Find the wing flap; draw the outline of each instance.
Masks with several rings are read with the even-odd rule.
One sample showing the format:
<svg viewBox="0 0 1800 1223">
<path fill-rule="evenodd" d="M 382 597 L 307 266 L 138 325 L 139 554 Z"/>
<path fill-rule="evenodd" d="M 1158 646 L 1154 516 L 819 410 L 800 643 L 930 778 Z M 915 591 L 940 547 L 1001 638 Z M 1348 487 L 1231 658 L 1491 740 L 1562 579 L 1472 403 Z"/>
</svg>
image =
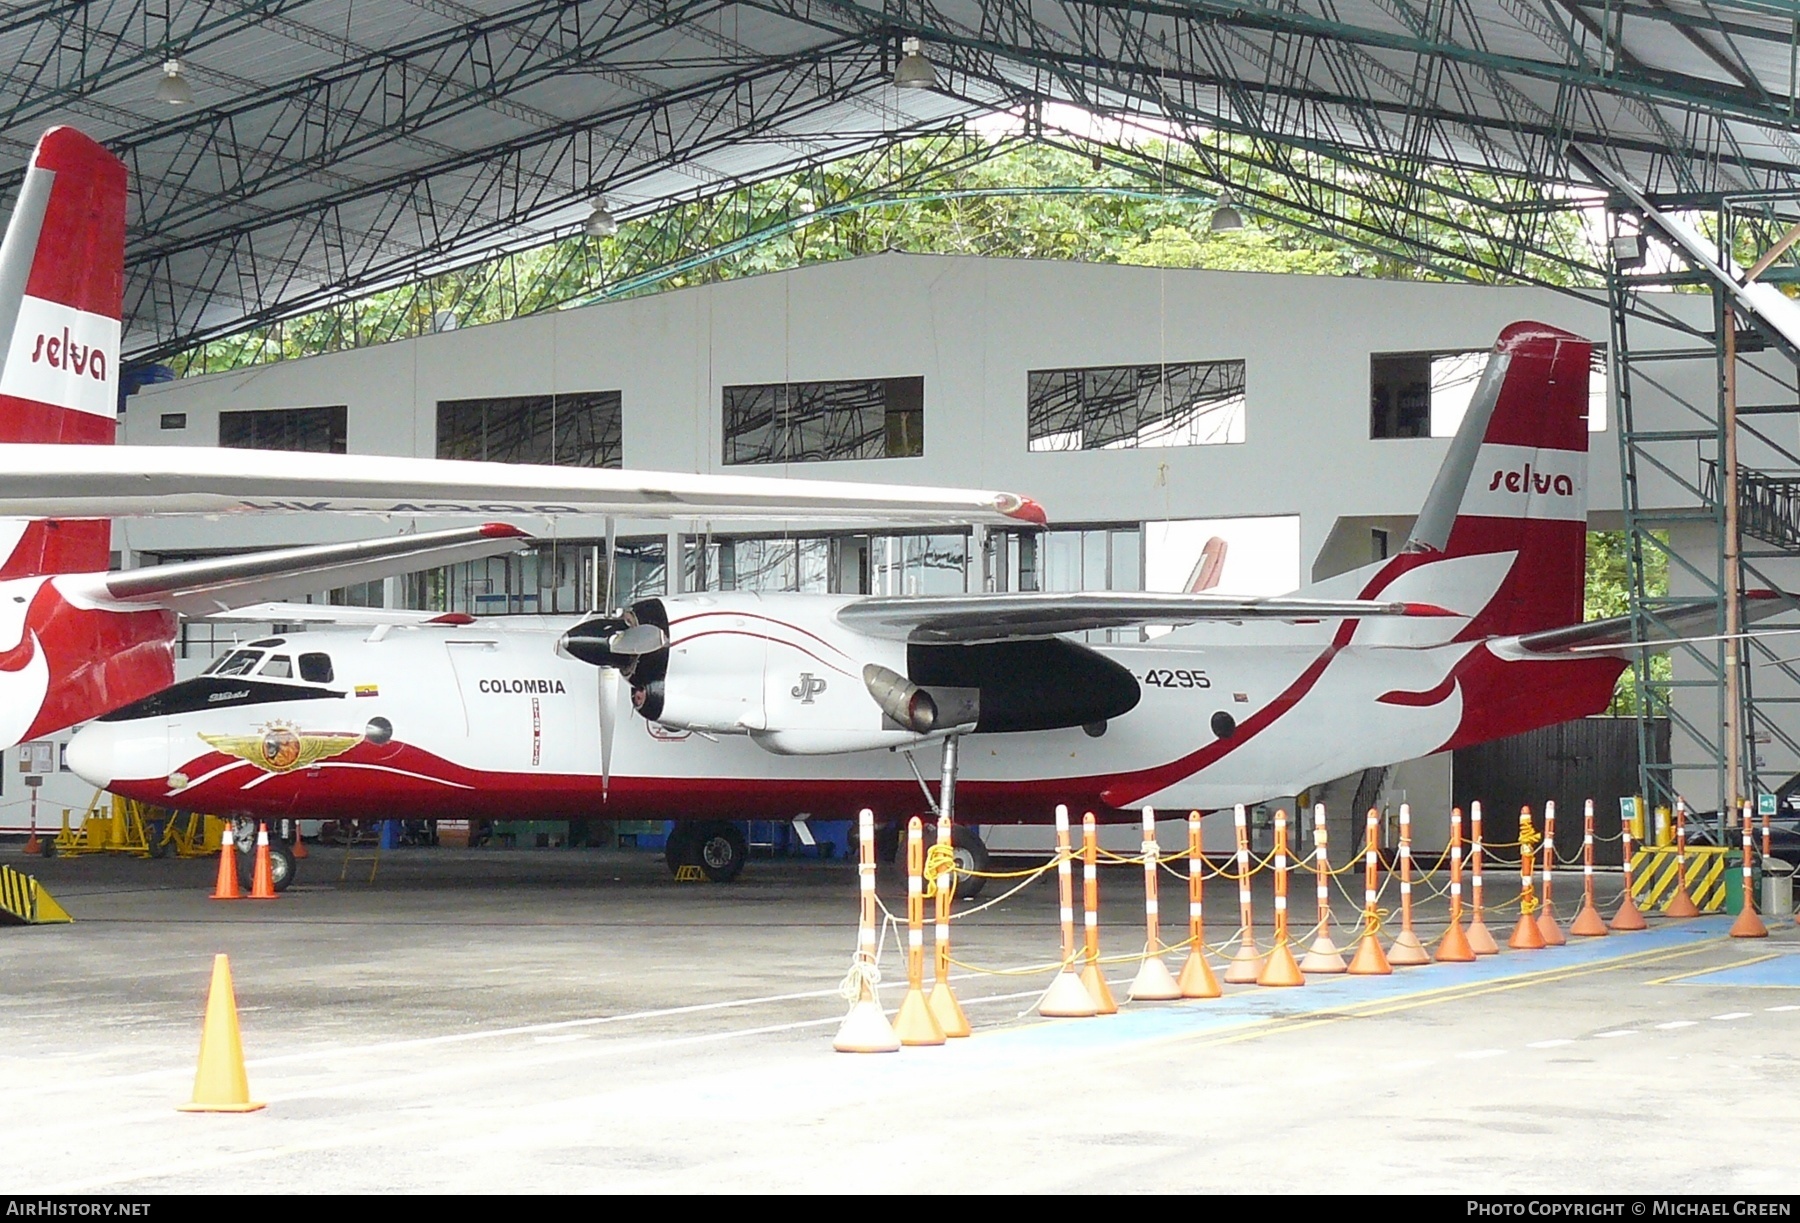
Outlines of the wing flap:
<svg viewBox="0 0 1800 1223">
<path fill-rule="evenodd" d="M 111 603 L 161 607 L 191 616 L 202 616 L 273 599 L 290 598 L 334 588 L 515 551 L 532 538 L 528 533 L 506 524 L 487 525 L 349 543 L 288 548 L 150 567 L 96 576 L 82 594 Z"/>
<path fill-rule="evenodd" d="M 918 643 L 971 644 L 1049 636 L 1100 629 L 1217 621 L 1271 620 L 1304 621 L 1381 616 L 1452 616 L 1446 609 L 1415 603 L 1273 597 L 1267 598 L 1145 592 L 1075 592 L 923 596 L 878 596 L 851 601 L 837 611 L 838 622 L 869 637 Z"/>
<path fill-rule="evenodd" d="M 886 522 L 1044 524 L 1044 510 L 1028 498 L 1005 492 L 731 475 L 648 472 L 365 455 L 339 455 L 173 446 L 78 447 L 0 444 L 0 516 L 57 518 L 318 513 L 424 516 L 460 515 L 549 517 L 585 514 L 640 518 L 819 519 L 876 519 Z"/>
</svg>

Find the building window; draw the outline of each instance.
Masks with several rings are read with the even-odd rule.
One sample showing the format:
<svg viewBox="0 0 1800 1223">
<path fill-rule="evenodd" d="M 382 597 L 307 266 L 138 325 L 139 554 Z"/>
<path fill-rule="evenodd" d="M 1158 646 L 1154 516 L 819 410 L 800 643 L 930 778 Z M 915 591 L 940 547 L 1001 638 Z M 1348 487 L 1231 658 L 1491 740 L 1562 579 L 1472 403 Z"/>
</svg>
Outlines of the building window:
<svg viewBox="0 0 1800 1223">
<path fill-rule="evenodd" d="M 341 454 L 346 453 L 347 427 L 347 406 L 338 405 L 325 407 L 221 412 L 219 416 L 219 443 L 220 447 Z"/>
<path fill-rule="evenodd" d="M 184 430 L 187 425 L 186 413 L 163 413 L 160 417 L 160 428 L 164 430 Z"/>
<path fill-rule="evenodd" d="M 853 381 L 744 385 L 723 387 L 723 461 L 726 465 L 913 457 L 924 454 L 924 381 L 922 377 Z"/>
<path fill-rule="evenodd" d="M 1371 354 L 1371 440 L 1453 436 L 1466 413 L 1492 353 L 1489 349 Z M 1590 433 L 1605 430 L 1607 391 L 1606 346 L 1595 344 L 1590 368 L 1588 423 Z"/>
<path fill-rule="evenodd" d="M 598 468 L 622 467 L 622 394 L 618 391 L 440 401 L 437 407 L 437 458 Z"/>
<path fill-rule="evenodd" d="M 1029 450 L 1040 452 L 1182 446 L 1241 443 L 1245 436 L 1245 364 L 1242 360 L 1172 364 L 1031 371 L 1028 375 Z"/>
</svg>

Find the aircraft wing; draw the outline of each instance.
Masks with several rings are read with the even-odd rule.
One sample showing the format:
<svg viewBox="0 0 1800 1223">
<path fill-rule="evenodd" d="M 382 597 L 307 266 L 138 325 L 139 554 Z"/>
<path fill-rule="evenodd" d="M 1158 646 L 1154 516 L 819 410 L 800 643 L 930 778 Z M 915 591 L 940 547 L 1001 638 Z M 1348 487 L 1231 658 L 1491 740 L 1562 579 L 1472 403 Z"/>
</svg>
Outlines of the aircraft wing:
<svg viewBox="0 0 1800 1223">
<path fill-rule="evenodd" d="M 1187 624 L 1202 621 L 1282 620 L 1301 621 L 1378 616 L 1451 616 L 1455 613 L 1427 604 L 1375 601 L 1138 592 L 1075 592 L 914 596 L 878 596 L 854 600 L 837 610 L 838 621 L 869 637 L 915 643 L 971 644 L 1040 637 L 1105 628 Z"/>
<path fill-rule="evenodd" d="M 441 612 L 289 602 L 262 602 L 207 614 L 203 617 L 210 622 L 265 624 L 299 624 L 356 627 L 403 627 L 427 625 L 446 626 L 463 626 L 476 622 L 472 614 L 457 612 Z"/>
<path fill-rule="evenodd" d="M 0 516 L 68 518 L 285 513 L 337 513 L 416 516 L 467 515 L 613 515 L 626 518 L 875 519 L 882 522 L 1044 524 L 1044 510 L 1030 499 L 1006 492 L 732 475 L 668 473 L 364 455 L 341 455 L 198 447 L 0 444 Z"/>
<path fill-rule="evenodd" d="M 67 594 L 106 603 L 165 608 L 188 616 L 201 616 L 275 598 L 288 597 L 516 551 L 533 537 L 505 523 L 339 544 L 287 548 L 148 567 L 100 575 L 79 575 L 56 580 Z M 101 447 L 65 447 L 69 449 L 105 449 Z"/>
</svg>

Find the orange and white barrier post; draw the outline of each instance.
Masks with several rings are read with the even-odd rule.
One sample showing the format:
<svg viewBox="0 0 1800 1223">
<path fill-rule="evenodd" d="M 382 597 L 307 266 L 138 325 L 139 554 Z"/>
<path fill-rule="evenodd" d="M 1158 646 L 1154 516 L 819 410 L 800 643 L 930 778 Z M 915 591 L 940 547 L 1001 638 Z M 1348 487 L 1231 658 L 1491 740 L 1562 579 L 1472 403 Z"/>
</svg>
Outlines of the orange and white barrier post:
<svg viewBox="0 0 1800 1223">
<path fill-rule="evenodd" d="M 1753 841 L 1754 820 L 1749 802 L 1745 802 L 1742 807 L 1741 827 L 1742 845 L 1742 906 L 1728 934 L 1734 938 L 1767 938 L 1768 931 L 1757 910 L 1754 894 Z"/>
<path fill-rule="evenodd" d="M 1689 889 L 1688 878 L 1685 829 L 1686 813 L 1685 799 L 1677 798 L 1675 806 L 1675 831 L 1677 887 L 1675 892 L 1665 904 L 1663 916 L 1674 918 L 1690 918 L 1699 916 L 1700 912 L 1693 900 Z"/>
<path fill-rule="evenodd" d="M 956 888 L 956 877 L 954 869 L 953 832 L 950 815 L 946 811 L 939 816 L 935 851 L 936 873 L 933 882 L 935 906 L 934 955 L 934 984 L 926 1003 L 947 1038 L 969 1037 L 972 1029 L 951 987 L 950 928 L 952 902 Z M 934 864 L 928 859 L 928 868 Z"/>
<path fill-rule="evenodd" d="M 1275 908 L 1273 944 L 1257 983 L 1262 986 L 1287 987 L 1305 985 L 1304 977 L 1292 953 L 1289 935 L 1287 813 L 1278 809 L 1275 818 L 1274 864 L 1275 868 Z"/>
<path fill-rule="evenodd" d="M 1476 958 L 1462 925 L 1463 904 L 1462 897 L 1462 810 L 1453 807 L 1451 815 L 1451 833 L 1450 856 L 1451 860 L 1449 925 L 1436 948 L 1434 958 L 1441 962 L 1472 962 Z"/>
<path fill-rule="evenodd" d="M 1522 807 L 1520 818 L 1519 845 L 1521 856 L 1520 916 L 1508 944 L 1510 948 L 1525 950 L 1543 949 L 1547 946 L 1539 924 L 1537 912 L 1539 905 L 1534 886 L 1534 849 L 1541 839 L 1534 828 L 1529 807 Z"/>
<path fill-rule="evenodd" d="M 1401 929 L 1388 951 L 1389 963 L 1394 966 L 1416 966 L 1429 963 L 1431 958 L 1413 929 L 1411 832 L 1410 809 L 1407 803 L 1401 803 L 1399 815 L 1399 841 L 1398 852 L 1400 872 L 1401 912 Z"/>
<path fill-rule="evenodd" d="M 271 853 L 266 822 L 259 822 L 257 835 L 252 888 L 247 898 L 265 900 L 279 898 L 273 883 Z"/>
<path fill-rule="evenodd" d="M 236 851 L 232 823 L 226 820 L 222 831 L 220 857 L 214 893 L 209 898 L 219 900 L 233 900 L 241 898 Z"/>
<path fill-rule="evenodd" d="M 1471 949 L 1478 957 L 1498 954 L 1498 946 L 1484 920 L 1484 851 L 1481 803 L 1475 800 L 1470 807 L 1471 833 L 1471 917 L 1467 938 Z"/>
<path fill-rule="evenodd" d="M 1062 963 L 1057 975 L 1040 1000 L 1038 1012 L 1045 1017 L 1094 1017 L 1098 1012 L 1094 1000 L 1083 984 L 1075 968 L 1076 950 L 1074 926 L 1072 870 L 1072 856 L 1068 807 L 1058 804 L 1055 813 Z"/>
<path fill-rule="evenodd" d="M 1326 811 L 1322 803 L 1314 808 L 1314 867 L 1317 889 L 1318 921 L 1315 940 L 1299 964 L 1303 973 L 1334 974 L 1345 972 L 1347 967 L 1345 959 L 1331 937 L 1332 918 L 1330 889 L 1332 878 L 1329 859 Z"/>
<path fill-rule="evenodd" d="M 1094 813 L 1088 811 L 1083 818 L 1084 964 L 1080 980 L 1093 999 L 1098 1014 L 1114 1014 L 1119 1009 L 1101 970 L 1098 923 L 1098 867 L 1097 828 Z"/>
<path fill-rule="evenodd" d="M 879 1003 L 874 988 L 879 981 L 876 931 L 877 911 L 874 819 L 872 811 L 864 808 L 859 814 L 859 894 L 860 904 L 858 946 L 850 976 L 846 979 L 845 992 L 850 1008 L 834 1039 L 836 1051 L 865 1053 L 898 1051 L 900 1042 Z"/>
<path fill-rule="evenodd" d="M 1368 811 L 1365 858 L 1365 904 L 1362 916 L 1364 929 L 1347 972 L 1353 975 L 1390 975 L 1392 968 L 1379 941 L 1380 920 L 1378 906 L 1379 892 L 1378 879 L 1380 834 L 1379 813 L 1374 807 Z"/>
<path fill-rule="evenodd" d="M 1544 814 L 1544 838 L 1541 851 L 1542 900 L 1538 916 L 1539 929 L 1547 946 L 1558 946 L 1566 944 L 1566 938 L 1556 918 L 1552 896 L 1553 873 L 1556 855 L 1555 840 L 1555 822 L 1556 810 L 1554 801 L 1546 800 Z"/>
<path fill-rule="evenodd" d="M 1196 810 L 1188 816 L 1189 953 L 1177 980 L 1183 998 L 1219 998 L 1223 991 L 1206 958 L 1205 932 L 1203 908 L 1204 868 L 1202 817 Z"/>
<path fill-rule="evenodd" d="M 919 1046 L 942 1045 L 947 1037 L 931 1013 L 923 990 L 924 856 L 922 819 L 914 815 L 908 823 L 906 849 L 907 884 L 907 943 L 906 956 L 908 987 L 893 1024 L 902 1045 Z"/>
<path fill-rule="evenodd" d="M 1583 839 L 1583 878 L 1584 894 L 1582 907 L 1570 928 L 1570 935 L 1582 937 L 1598 937 L 1610 933 L 1598 910 L 1595 899 L 1594 848 L 1594 802 L 1590 799 L 1585 801 Z"/>
<path fill-rule="evenodd" d="M 1158 873 L 1160 869 L 1160 848 L 1157 841 L 1155 815 L 1153 808 L 1145 807 L 1142 811 L 1142 851 L 1145 892 L 1146 938 L 1144 959 L 1128 993 L 1130 1000 L 1176 1000 L 1182 996 L 1179 986 L 1161 957 L 1160 920 L 1158 897 Z"/>
<path fill-rule="evenodd" d="M 1647 929 L 1647 923 L 1635 902 L 1633 891 L 1633 832 L 1631 818 L 1621 818 L 1621 829 L 1623 892 L 1619 905 L 1609 927 L 1613 932 L 1639 932 Z"/>
<path fill-rule="evenodd" d="M 1254 937 L 1249 840 L 1246 810 L 1242 803 L 1234 807 L 1234 821 L 1240 914 L 1240 944 L 1227 968 L 1224 979 L 1227 983 L 1252 984 L 1258 980 L 1265 965 L 1265 958 L 1257 948 Z"/>
</svg>

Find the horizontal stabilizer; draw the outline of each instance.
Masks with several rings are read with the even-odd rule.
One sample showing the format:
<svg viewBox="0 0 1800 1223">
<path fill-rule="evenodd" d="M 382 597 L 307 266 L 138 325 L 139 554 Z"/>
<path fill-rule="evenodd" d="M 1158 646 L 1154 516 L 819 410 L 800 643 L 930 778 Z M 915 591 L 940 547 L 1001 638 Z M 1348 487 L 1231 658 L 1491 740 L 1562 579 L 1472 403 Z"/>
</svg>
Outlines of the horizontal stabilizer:
<svg viewBox="0 0 1800 1223">
<path fill-rule="evenodd" d="M 1722 635 L 1690 636 L 1717 627 L 1721 618 L 1718 603 L 1706 602 L 1659 613 L 1643 640 L 1634 635 L 1632 616 L 1613 617 L 1496 640 L 1490 646 L 1499 657 L 1516 659 L 1603 654 L 1626 657 L 1644 649 L 1665 649 L 1678 644 L 1720 640 Z M 1746 591 L 1744 621 L 1749 624 L 1793 608 L 1793 597 L 1774 590 Z"/>
<path fill-rule="evenodd" d="M 105 602 L 159 607 L 191 616 L 202 616 L 273 599 L 288 598 L 515 551 L 532 538 L 525 532 L 503 523 L 348 543 L 289 548 L 149 567 L 89 577 L 63 579 L 66 593 Z"/>
<path fill-rule="evenodd" d="M 847 627 L 870 637 L 916 643 L 967 644 L 1034 638 L 1099 629 L 1221 621 L 1269 620 L 1306 621 L 1383 616 L 1452 617 L 1444 608 L 1418 603 L 1278 597 L 1249 597 L 1141 592 L 1072 592 L 919 596 L 879 596 L 855 600 L 838 609 L 837 619 Z"/>
<path fill-rule="evenodd" d="M 0 516 L 61 518 L 268 514 L 365 514 L 427 517 L 455 515 L 555 517 L 566 515 L 609 515 L 628 518 L 849 519 L 904 523 L 1044 524 L 1044 511 L 1030 499 L 1004 492 L 749 476 L 651 472 L 449 460 L 169 446 L 68 447 L 0 444 Z"/>
</svg>

